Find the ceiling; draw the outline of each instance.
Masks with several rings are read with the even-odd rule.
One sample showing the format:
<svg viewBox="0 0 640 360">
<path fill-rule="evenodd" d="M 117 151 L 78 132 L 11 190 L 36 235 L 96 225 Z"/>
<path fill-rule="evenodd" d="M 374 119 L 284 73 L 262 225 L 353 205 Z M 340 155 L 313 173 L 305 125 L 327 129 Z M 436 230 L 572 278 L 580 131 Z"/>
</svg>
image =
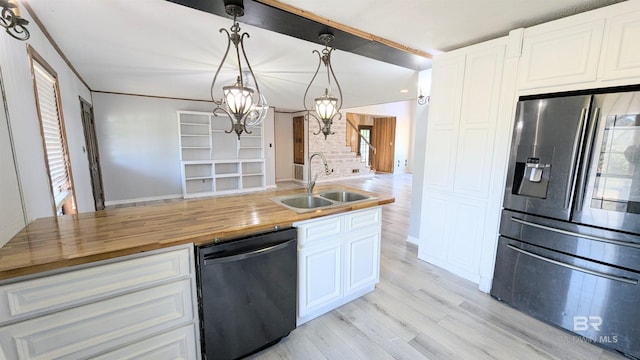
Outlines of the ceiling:
<svg viewBox="0 0 640 360">
<path fill-rule="evenodd" d="M 162 0 L 21 0 L 29 6 L 76 70 L 92 90 L 99 91 L 201 100 L 210 100 L 211 81 L 226 48 L 226 36 L 218 31 L 231 26 L 231 19 Z M 393 0 L 326 0 L 320 1 L 298 0 L 279 0 L 284 3 L 336 22 L 409 47 L 434 54 L 505 35 L 512 29 L 529 26 L 614 3 L 621 0 Z M 312 52 L 323 48 L 314 43 L 249 25 L 241 24 L 241 28 L 251 36 L 245 41 L 247 55 L 269 104 L 279 109 L 301 110 L 304 92 L 318 64 L 318 57 Z M 414 99 L 417 95 L 417 71 L 341 50 L 332 53 L 332 63 L 344 95 L 344 108 Z M 228 61 L 223 68 L 221 79 L 225 84 L 233 81 L 234 66 Z M 313 86 L 309 93 L 320 96 L 322 88 Z"/>
</svg>

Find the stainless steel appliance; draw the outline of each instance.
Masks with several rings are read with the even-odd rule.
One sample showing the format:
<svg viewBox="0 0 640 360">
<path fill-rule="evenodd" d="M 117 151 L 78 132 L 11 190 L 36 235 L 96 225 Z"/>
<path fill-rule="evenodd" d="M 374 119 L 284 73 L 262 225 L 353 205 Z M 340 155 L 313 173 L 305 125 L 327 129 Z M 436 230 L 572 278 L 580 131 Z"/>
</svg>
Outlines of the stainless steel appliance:
<svg viewBox="0 0 640 360">
<path fill-rule="evenodd" d="M 261 234 L 228 242 L 197 247 L 198 268 L 197 272 L 202 350 L 204 359 L 234 359 L 243 357 L 278 342 L 283 337 L 288 335 L 296 326 L 297 266 L 297 230 L 292 228 Z"/>
<path fill-rule="evenodd" d="M 587 340 L 636 358 L 640 357 L 640 205 L 640 91 L 606 92 L 600 91 L 596 93 L 561 94 L 522 98 L 517 107 L 494 275 L 491 295 L 524 312 L 582 336 L 581 341 Z M 555 341 L 576 341 L 574 336 Z"/>
</svg>

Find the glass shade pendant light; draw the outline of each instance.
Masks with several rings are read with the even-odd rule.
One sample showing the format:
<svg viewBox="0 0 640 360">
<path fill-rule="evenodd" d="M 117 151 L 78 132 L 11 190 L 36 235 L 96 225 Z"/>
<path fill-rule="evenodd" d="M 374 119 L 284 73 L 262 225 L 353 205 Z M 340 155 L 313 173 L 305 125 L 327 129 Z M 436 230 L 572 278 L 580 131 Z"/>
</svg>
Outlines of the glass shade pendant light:
<svg viewBox="0 0 640 360">
<path fill-rule="evenodd" d="M 247 127 L 257 126 L 261 124 L 264 120 L 266 118 L 269 107 L 264 96 L 264 94 L 260 92 L 259 94 L 260 98 L 257 104 L 252 104 L 245 123 Z M 255 92 L 256 86 L 252 83 L 252 79 L 249 72 L 244 71 L 244 75 L 245 83 L 245 87 L 254 90 L 254 94 Z"/>
<path fill-rule="evenodd" d="M 315 50 L 312 52 L 317 54 L 319 58 L 318 65 L 313 77 L 305 92 L 303 101 L 306 112 L 305 116 L 305 120 L 309 120 L 311 116 L 318 121 L 319 131 L 312 133 L 315 135 L 322 133 L 326 139 L 329 134 L 333 134 L 331 127 L 334 119 L 341 119 L 342 115 L 340 111 L 342 104 L 342 94 L 340 86 L 332 68 L 331 61 L 331 55 L 333 48 L 328 45 L 334 38 L 332 34 L 326 33 L 320 35 L 320 40 L 326 45 L 322 52 Z M 307 98 L 309 90 L 313 84 L 319 72 L 323 64 L 326 71 L 326 86 L 322 95 L 314 99 L 314 106 L 308 106 Z M 331 91 L 331 83 L 334 82 L 339 94 L 338 98 L 332 96 Z"/>
<path fill-rule="evenodd" d="M 233 17 L 233 24 L 230 32 L 223 28 L 219 31 L 226 33 L 228 42 L 224 56 L 214 76 L 211 87 L 211 97 L 216 106 L 212 113 L 216 116 L 227 116 L 231 123 L 231 128 L 226 133 L 236 132 L 238 140 L 243 132 L 251 134 L 247 127 L 259 125 L 264 119 L 268 108 L 264 97 L 260 91 L 254 74 L 247 58 L 243 43 L 245 37 L 250 37 L 246 32 L 240 33 L 240 28 L 237 18 L 244 15 L 243 0 L 225 0 L 225 10 L 227 14 Z M 217 79 L 231 49 L 233 43 L 238 69 L 238 74 L 234 84 L 222 87 L 222 97 L 218 99 L 214 93 Z M 247 71 L 243 70 L 243 61 L 246 66 Z"/>
</svg>

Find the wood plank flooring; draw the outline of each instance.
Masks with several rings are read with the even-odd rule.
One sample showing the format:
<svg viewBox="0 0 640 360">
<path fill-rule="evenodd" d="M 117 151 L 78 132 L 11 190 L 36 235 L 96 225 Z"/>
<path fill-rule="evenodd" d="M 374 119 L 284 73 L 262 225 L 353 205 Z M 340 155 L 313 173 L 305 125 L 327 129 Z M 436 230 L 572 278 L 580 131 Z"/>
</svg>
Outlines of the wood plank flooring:
<svg viewBox="0 0 640 360">
<path fill-rule="evenodd" d="M 407 174 L 385 175 L 340 182 L 340 184 L 361 186 L 366 190 L 391 193 L 397 198 L 395 203 L 383 206 L 381 269 L 381 280 L 375 291 L 301 326 L 276 345 L 250 357 L 250 359 L 364 359 L 466 359 L 560 359 L 565 360 L 602 359 L 625 359 L 622 356 L 585 342 L 571 334 L 545 324 L 512 309 L 478 290 L 477 285 L 417 259 L 417 247 L 406 242 L 408 227 L 412 176 Z M 279 187 L 300 186 L 294 183 L 281 183 Z"/>
</svg>

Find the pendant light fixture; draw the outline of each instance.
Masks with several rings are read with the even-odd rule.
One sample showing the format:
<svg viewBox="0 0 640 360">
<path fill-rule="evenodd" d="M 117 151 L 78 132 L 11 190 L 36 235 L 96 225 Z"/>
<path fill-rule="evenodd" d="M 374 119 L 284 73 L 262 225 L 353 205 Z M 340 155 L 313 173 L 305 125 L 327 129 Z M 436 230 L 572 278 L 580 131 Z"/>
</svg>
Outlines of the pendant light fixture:
<svg viewBox="0 0 640 360">
<path fill-rule="evenodd" d="M 20 15 L 18 6 L 11 0 L 0 0 L 0 24 L 6 31 L 9 35 L 18 40 L 22 40 L 23 41 L 29 39 L 30 35 L 29 31 L 25 27 L 30 22 L 20 16 Z"/>
<path fill-rule="evenodd" d="M 305 118 L 308 122 L 310 116 L 316 119 L 320 130 L 312 134 L 317 135 L 322 132 L 325 138 L 330 134 L 335 134 L 330 130 L 334 119 L 341 119 L 342 115 L 340 111 L 342 104 L 342 94 L 340 86 L 332 68 L 331 61 L 331 54 L 334 49 L 328 45 L 335 37 L 329 33 L 322 33 L 319 37 L 326 47 L 320 52 L 316 50 L 312 52 L 317 54 L 319 58 L 318 66 L 305 92 L 303 100 L 305 111 L 306 111 Z M 318 74 L 323 64 L 326 71 L 326 82 L 323 94 L 314 99 L 314 104 L 308 107 L 307 100 L 308 93 Z M 332 81 L 338 89 L 339 97 L 337 98 L 332 96 Z"/>
<path fill-rule="evenodd" d="M 243 0 L 225 0 L 225 10 L 227 14 L 233 17 L 233 24 L 230 32 L 223 28 L 219 31 L 226 33 L 228 42 L 224 56 L 214 76 L 211 87 L 211 97 L 216 106 L 212 113 L 216 116 L 227 116 L 231 123 L 231 128 L 226 133 L 236 132 L 238 140 L 243 132 L 251 134 L 247 127 L 259 125 L 264 119 L 268 108 L 264 97 L 260 90 L 251 66 L 247 58 L 243 43 L 245 37 L 250 37 L 246 32 L 240 33 L 240 27 L 237 18 L 244 15 Z M 232 85 L 222 86 L 222 97 L 217 99 L 214 93 L 217 79 L 229 53 L 232 42 L 234 47 L 238 70 L 236 80 Z"/>
</svg>

